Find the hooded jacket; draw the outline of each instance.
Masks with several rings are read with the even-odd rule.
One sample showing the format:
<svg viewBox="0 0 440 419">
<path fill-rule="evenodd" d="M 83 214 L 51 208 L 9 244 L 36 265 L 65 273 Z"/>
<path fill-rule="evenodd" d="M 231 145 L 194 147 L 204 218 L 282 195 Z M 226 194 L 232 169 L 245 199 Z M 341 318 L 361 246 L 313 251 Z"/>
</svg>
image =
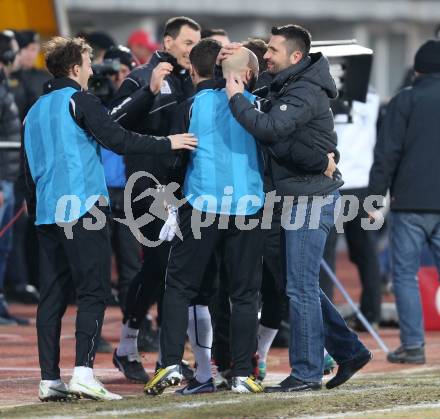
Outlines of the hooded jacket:
<svg viewBox="0 0 440 419">
<path fill-rule="evenodd" d="M 328 60 L 320 53 L 310 55 L 295 65 L 289 67 L 276 75 L 271 84 L 267 99 L 263 102 L 260 110 L 251 104 L 240 94 L 234 95 L 230 101 L 231 110 L 236 119 L 262 144 L 268 148 L 270 157 L 270 171 L 277 193 L 281 195 L 306 196 L 323 195 L 338 189 L 343 183 L 340 174 L 337 170 L 332 180 L 322 173 L 313 173 L 307 170 L 292 157 L 294 150 L 293 144 L 298 141 L 310 145 L 311 148 L 325 153 L 334 152 L 338 161 L 337 138 L 334 128 L 333 115 L 330 108 L 330 99 L 337 98 L 337 89 L 330 74 Z"/>
<path fill-rule="evenodd" d="M 368 195 L 385 195 L 390 188 L 390 206 L 392 211 L 405 211 L 440 212 L 440 199 L 438 193 L 440 189 L 439 163 L 440 149 L 439 133 L 440 129 L 440 119 L 438 115 L 438 110 L 440 106 L 440 73 L 433 73 L 417 76 L 412 85 L 400 91 L 390 102 L 387 107 L 385 117 L 380 130 L 374 153 L 374 162 L 370 171 Z"/>
</svg>

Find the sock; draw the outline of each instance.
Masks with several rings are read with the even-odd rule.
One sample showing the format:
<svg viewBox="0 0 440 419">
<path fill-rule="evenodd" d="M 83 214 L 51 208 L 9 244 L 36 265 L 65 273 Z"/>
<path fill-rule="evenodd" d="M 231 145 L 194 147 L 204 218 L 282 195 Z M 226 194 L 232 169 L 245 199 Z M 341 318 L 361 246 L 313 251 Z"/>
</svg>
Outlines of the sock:
<svg viewBox="0 0 440 419">
<path fill-rule="evenodd" d="M 93 379 L 94 378 L 93 369 L 88 367 L 80 366 L 76 366 L 75 368 L 74 366 L 73 377 L 74 377 L 79 380 L 84 381 L 88 381 Z"/>
<path fill-rule="evenodd" d="M 123 324 L 121 330 L 120 341 L 117 348 L 117 355 L 119 356 L 138 355 L 137 342 L 137 338 L 139 333 L 139 329 L 134 329 L 129 327 L 127 322 Z"/>
<path fill-rule="evenodd" d="M 197 366 L 196 372 L 195 376 L 198 382 L 203 383 L 212 378 L 211 359 L 211 349 L 213 337 L 213 333 L 210 313 L 209 312 L 208 306 L 195 305 L 197 306 L 190 306 L 188 311 L 189 319 L 187 331 Z"/>
<path fill-rule="evenodd" d="M 41 380 L 41 382 L 46 384 L 50 386 L 54 385 L 58 385 L 62 384 L 62 383 L 61 379 L 58 379 L 54 380 Z"/>
<path fill-rule="evenodd" d="M 269 351 L 273 341 L 279 329 L 274 329 L 266 327 L 260 324 L 258 332 L 258 347 L 257 352 L 259 356 L 259 359 L 265 362 Z"/>
</svg>

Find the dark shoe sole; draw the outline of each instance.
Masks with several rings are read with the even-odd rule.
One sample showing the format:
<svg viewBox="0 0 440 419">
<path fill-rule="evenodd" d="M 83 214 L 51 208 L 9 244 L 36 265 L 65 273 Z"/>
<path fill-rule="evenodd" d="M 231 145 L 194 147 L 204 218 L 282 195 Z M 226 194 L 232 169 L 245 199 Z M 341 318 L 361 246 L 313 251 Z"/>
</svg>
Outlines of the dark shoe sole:
<svg viewBox="0 0 440 419">
<path fill-rule="evenodd" d="M 183 390 L 176 390 L 175 393 L 177 395 L 184 396 L 188 396 L 200 394 L 204 394 L 215 393 L 217 388 L 213 387 L 209 389 L 204 389 L 195 391 L 191 393 L 184 393 Z"/>
<path fill-rule="evenodd" d="M 426 359 L 398 359 L 394 360 L 387 358 L 387 361 L 391 363 L 398 364 L 408 364 L 421 365 L 426 364 Z"/>
<path fill-rule="evenodd" d="M 322 385 L 318 385 L 320 386 L 310 386 L 290 387 L 265 387 L 264 389 L 264 393 L 275 393 L 284 392 L 282 393 L 289 392 L 295 392 L 314 391 L 318 391 L 322 389 Z"/>
<path fill-rule="evenodd" d="M 80 397 L 78 394 L 69 392 L 68 394 L 62 395 L 53 395 L 48 397 L 42 398 L 38 397 L 41 402 L 70 402 L 78 400 Z"/>
<path fill-rule="evenodd" d="M 175 377 L 168 379 L 164 379 L 164 380 L 158 383 L 153 387 L 146 389 L 144 389 L 144 394 L 150 396 L 157 396 L 162 394 L 167 387 L 176 386 L 180 384 L 181 380 Z"/>
</svg>

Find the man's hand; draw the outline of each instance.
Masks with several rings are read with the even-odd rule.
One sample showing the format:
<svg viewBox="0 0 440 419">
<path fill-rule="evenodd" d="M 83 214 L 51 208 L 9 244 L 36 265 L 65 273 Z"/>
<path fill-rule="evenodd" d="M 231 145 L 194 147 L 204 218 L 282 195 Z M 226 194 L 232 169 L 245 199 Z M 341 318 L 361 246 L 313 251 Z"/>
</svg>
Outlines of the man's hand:
<svg viewBox="0 0 440 419">
<path fill-rule="evenodd" d="M 328 159 L 328 163 L 326 171 L 323 174 L 330 178 L 333 178 L 333 175 L 337 167 L 337 166 L 334 160 L 335 155 L 333 152 L 327 154 Z"/>
<path fill-rule="evenodd" d="M 231 43 L 224 46 L 223 46 L 218 55 L 216 61 L 216 65 L 221 65 L 221 62 L 228 57 L 233 54 L 238 49 L 242 47 L 242 43 L 238 43 L 234 42 L 236 43 Z"/>
<path fill-rule="evenodd" d="M 376 222 L 384 222 L 384 213 L 380 210 L 375 210 L 371 212 L 368 212 L 368 216 L 371 221 Z"/>
<path fill-rule="evenodd" d="M 1 190 L 0 193 L 0 209 L 4 204 L 4 194 Z"/>
<path fill-rule="evenodd" d="M 161 62 L 156 66 L 152 72 L 150 83 L 150 88 L 151 92 L 155 95 L 159 93 L 164 79 L 167 76 L 172 72 L 173 66 L 169 63 L 165 62 Z"/>
<path fill-rule="evenodd" d="M 187 133 L 185 134 L 180 134 L 172 135 L 168 136 L 171 142 L 171 146 L 172 150 L 184 149 L 193 150 L 196 148 L 198 141 L 194 136 L 194 134 Z"/>
<path fill-rule="evenodd" d="M 230 73 L 227 78 L 226 87 L 226 91 L 228 98 L 229 99 L 238 93 L 243 93 L 244 91 L 244 84 L 241 78 L 241 76 L 236 74 Z"/>
</svg>

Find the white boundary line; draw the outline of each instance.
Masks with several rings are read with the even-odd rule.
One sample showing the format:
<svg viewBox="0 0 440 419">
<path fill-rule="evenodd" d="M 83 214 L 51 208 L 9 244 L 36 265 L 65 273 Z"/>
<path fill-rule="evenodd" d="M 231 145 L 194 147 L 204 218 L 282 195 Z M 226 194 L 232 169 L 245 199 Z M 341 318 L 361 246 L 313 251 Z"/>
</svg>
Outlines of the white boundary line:
<svg viewBox="0 0 440 419">
<path fill-rule="evenodd" d="M 433 403 L 421 404 L 409 405 L 397 406 L 392 408 L 380 409 L 376 409 L 361 411 L 355 411 L 340 413 L 330 413 L 322 415 L 308 416 L 301 416 L 296 419 L 330 419 L 337 418 L 352 417 L 363 416 L 367 414 L 380 414 L 400 412 L 415 410 L 425 409 L 440 410 L 440 402 L 438 403 Z"/>
<path fill-rule="evenodd" d="M 116 409 L 93 412 L 93 417 L 114 417 L 164 412 L 171 410 L 180 410 L 193 409 L 207 406 L 211 407 L 237 404 L 250 400 L 249 395 L 242 397 L 234 397 L 229 400 L 219 400 L 181 403 L 175 402 L 163 406 L 127 409 L 116 410 Z M 425 404 L 402 406 L 398 406 L 395 408 L 371 410 L 366 410 L 362 412 L 354 412 L 357 416 L 372 413 L 377 413 L 410 410 L 424 408 L 440 408 L 440 403 L 433 403 L 429 404 Z M 302 398 L 316 397 L 316 392 L 300 392 L 298 393 L 277 393 L 271 394 L 271 399 L 287 399 L 292 400 Z M 343 413 L 335 413 L 313 416 L 304 416 L 300 419 L 323 419 L 348 416 L 352 414 L 350 411 Z M 90 418 L 90 414 L 81 413 L 77 415 L 68 415 L 46 416 L 45 419 L 86 419 Z M 368 388 L 367 386 L 359 389 L 343 390 L 338 390 L 338 394 L 357 394 L 365 392 Z M 387 390 L 401 387 L 398 385 L 379 386 L 369 387 L 373 390 Z M 336 392 L 328 391 L 324 391 L 318 396 L 323 397 L 334 397 Z"/>
</svg>

